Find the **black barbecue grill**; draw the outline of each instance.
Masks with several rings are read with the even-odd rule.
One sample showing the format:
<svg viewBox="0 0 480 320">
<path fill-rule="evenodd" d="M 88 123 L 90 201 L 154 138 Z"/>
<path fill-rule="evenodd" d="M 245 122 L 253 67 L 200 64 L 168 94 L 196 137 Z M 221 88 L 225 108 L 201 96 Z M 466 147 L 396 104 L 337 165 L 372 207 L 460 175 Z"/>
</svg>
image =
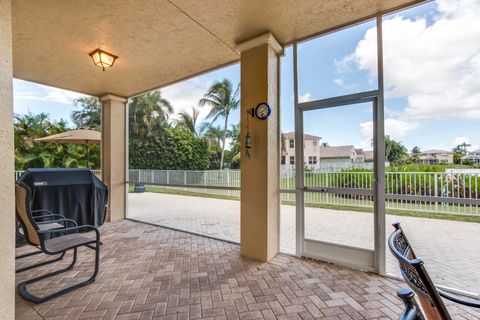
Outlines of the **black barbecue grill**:
<svg viewBox="0 0 480 320">
<path fill-rule="evenodd" d="M 108 196 L 108 191 L 107 187 L 101 180 L 97 178 L 93 172 L 87 169 L 30 169 L 26 170 L 19 180 L 29 186 L 32 192 L 32 197 L 31 210 L 48 210 L 54 213 L 63 215 L 67 218 L 75 220 L 80 225 L 91 225 L 98 227 L 104 223 L 105 219 Z"/>
</svg>

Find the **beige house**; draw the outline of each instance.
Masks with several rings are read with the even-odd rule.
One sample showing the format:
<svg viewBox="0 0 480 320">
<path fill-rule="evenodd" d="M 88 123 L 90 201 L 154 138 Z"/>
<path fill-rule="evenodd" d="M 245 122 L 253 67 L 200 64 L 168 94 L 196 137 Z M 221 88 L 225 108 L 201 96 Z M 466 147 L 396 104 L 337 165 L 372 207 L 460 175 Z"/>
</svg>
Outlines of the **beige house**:
<svg viewBox="0 0 480 320">
<path fill-rule="evenodd" d="M 316 136 L 307 134 L 304 134 L 304 165 L 311 167 L 316 167 L 320 162 L 320 143 L 321 137 Z M 283 133 L 284 145 L 284 149 L 282 152 L 281 165 L 295 165 L 295 132 L 289 132 L 284 134 Z"/>
<path fill-rule="evenodd" d="M 420 154 L 420 160 L 425 164 L 451 164 L 455 161 L 453 161 L 453 157 L 454 153 L 450 151 L 446 150 L 432 149 L 433 150 L 428 150 Z"/>
<path fill-rule="evenodd" d="M 334 146 L 322 147 L 320 143 L 321 137 L 304 133 L 304 166 L 313 170 L 318 169 L 322 166 L 329 166 L 333 164 L 343 165 L 351 163 L 361 163 L 365 162 L 365 153 L 363 149 L 355 149 L 354 145 Z M 296 163 L 295 154 L 295 132 L 283 133 L 284 149 L 282 152 L 281 164 L 285 166 L 285 168 L 293 168 Z"/>
<path fill-rule="evenodd" d="M 474 164 L 476 165 L 480 164 L 480 150 L 476 150 L 476 151 L 469 152 L 467 155 L 462 157 L 461 160 L 464 161 L 470 161 Z"/>
<path fill-rule="evenodd" d="M 369 151 L 363 151 L 363 155 L 365 163 L 366 162 L 373 162 L 374 160 L 374 155 L 372 150 L 367 150 Z"/>
<path fill-rule="evenodd" d="M 321 147 L 320 150 L 320 161 L 323 163 L 349 163 L 356 162 L 357 156 L 356 150 L 353 145 L 347 145 L 343 146 Z"/>
</svg>

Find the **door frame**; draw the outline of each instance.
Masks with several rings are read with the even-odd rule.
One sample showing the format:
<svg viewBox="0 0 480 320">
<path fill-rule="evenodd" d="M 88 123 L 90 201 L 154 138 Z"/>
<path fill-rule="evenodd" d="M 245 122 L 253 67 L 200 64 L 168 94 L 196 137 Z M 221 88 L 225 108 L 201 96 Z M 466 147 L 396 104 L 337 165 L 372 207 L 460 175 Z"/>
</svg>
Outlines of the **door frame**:
<svg viewBox="0 0 480 320">
<path fill-rule="evenodd" d="M 298 102 L 298 80 L 297 43 L 293 44 L 295 135 L 295 145 L 300 147 L 295 147 L 296 218 L 296 255 L 300 257 L 310 257 L 363 270 L 376 272 L 382 275 L 386 275 L 386 267 L 385 262 L 386 258 L 385 209 L 385 151 L 383 87 L 382 38 L 381 15 L 377 19 L 377 46 L 378 78 L 378 89 L 364 92 L 305 102 Z M 322 242 L 309 239 L 305 239 L 305 198 L 304 193 L 309 190 L 305 188 L 304 179 L 303 112 L 307 111 L 355 104 L 371 102 L 373 110 L 373 143 L 374 165 L 374 185 L 373 189 L 374 203 L 374 251 L 370 250 Z M 315 190 L 310 188 L 310 192 Z"/>
<path fill-rule="evenodd" d="M 379 167 L 378 163 L 379 159 L 374 159 L 374 182 L 371 189 L 357 189 L 322 187 L 310 187 L 305 185 L 304 177 L 305 171 L 302 164 L 304 159 L 299 159 L 296 168 L 296 176 L 303 177 L 302 184 L 296 186 L 301 199 L 297 199 L 297 213 L 304 222 L 305 218 L 305 192 L 311 192 L 373 196 L 374 200 L 374 236 L 374 250 L 310 239 L 305 237 L 305 229 L 301 230 L 301 236 L 300 240 L 303 246 L 303 250 L 300 255 L 305 257 L 314 258 L 363 270 L 377 272 L 376 256 L 375 252 L 380 252 L 378 246 L 382 243 L 376 241 L 380 232 L 379 228 L 376 229 L 377 221 L 382 220 L 380 216 L 385 214 L 383 209 L 378 205 L 376 189 L 381 190 L 377 187 L 382 176 L 378 172 Z M 377 114 L 378 106 L 378 90 L 325 99 L 302 103 L 297 106 L 300 112 L 299 119 L 301 124 L 298 129 L 300 139 L 295 142 L 299 155 L 304 153 L 304 147 L 303 138 L 304 134 L 303 119 L 304 112 L 364 103 L 369 103 L 372 109 L 373 113 L 372 117 L 374 132 L 373 136 L 374 144 L 373 148 L 374 154 L 378 154 L 378 143 L 383 143 L 378 135 L 378 118 Z"/>
</svg>

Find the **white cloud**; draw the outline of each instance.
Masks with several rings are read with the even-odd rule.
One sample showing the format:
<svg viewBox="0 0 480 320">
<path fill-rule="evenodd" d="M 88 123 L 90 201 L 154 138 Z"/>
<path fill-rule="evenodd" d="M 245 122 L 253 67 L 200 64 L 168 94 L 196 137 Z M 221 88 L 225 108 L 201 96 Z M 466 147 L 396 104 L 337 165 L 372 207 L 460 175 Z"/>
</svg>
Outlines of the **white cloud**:
<svg viewBox="0 0 480 320">
<path fill-rule="evenodd" d="M 72 105 L 74 100 L 82 97 L 86 97 L 86 95 L 79 93 L 48 86 L 35 84 L 35 90 L 22 90 L 21 87 L 31 87 L 31 83 L 27 84 L 21 80 L 15 80 L 14 85 L 14 89 L 15 99 L 22 100 L 28 100 L 45 101 Z"/>
<path fill-rule="evenodd" d="M 174 114 L 184 111 L 190 112 L 191 107 L 198 107 L 198 102 L 204 95 L 212 84 L 212 81 L 206 81 L 206 79 L 202 77 L 197 77 L 166 87 L 161 89 L 162 95 L 165 98 L 171 103 L 174 108 Z M 209 107 L 199 108 L 200 112 L 198 122 L 199 123 L 205 120 L 205 118 L 209 111 Z M 176 115 L 172 115 L 174 119 Z"/>
<path fill-rule="evenodd" d="M 392 18 L 385 20 L 383 24 L 384 36 L 384 77 L 386 88 L 386 97 L 406 97 L 408 103 L 402 115 L 402 120 L 451 117 L 464 118 L 480 118 L 480 47 L 480 0 L 437 0 L 437 13 L 430 22 L 423 18 L 409 19 L 399 14 Z M 353 65 L 358 69 L 367 71 L 372 75 L 377 73 L 377 65 L 375 56 L 376 44 L 376 29 L 368 30 L 353 52 L 337 64 L 340 71 L 345 70 Z"/>
<path fill-rule="evenodd" d="M 390 136 L 393 140 L 400 140 L 407 135 L 410 131 L 414 130 L 419 127 L 419 122 L 404 122 L 404 121 L 392 118 L 387 118 L 389 119 L 385 119 L 385 134 Z M 361 147 L 365 149 L 371 149 L 371 143 L 373 136 L 373 121 L 368 121 L 360 124 L 360 130 L 362 137 L 360 143 Z"/>
<path fill-rule="evenodd" d="M 390 136 L 393 139 L 400 139 L 404 137 L 411 131 L 415 129 L 419 126 L 418 122 L 405 122 L 401 120 L 390 118 L 385 119 L 385 134 Z M 369 121 L 360 124 L 360 129 L 363 136 L 367 136 L 371 138 L 373 135 L 373 121 Z"/>
<path fill-rule="evenodd" d="M 299 96 L 299 101 L 300 103 L 307 102 L 311 100 L 311 94 L 310 92 L 306 92 L 305 94 Z"/>
</svg>

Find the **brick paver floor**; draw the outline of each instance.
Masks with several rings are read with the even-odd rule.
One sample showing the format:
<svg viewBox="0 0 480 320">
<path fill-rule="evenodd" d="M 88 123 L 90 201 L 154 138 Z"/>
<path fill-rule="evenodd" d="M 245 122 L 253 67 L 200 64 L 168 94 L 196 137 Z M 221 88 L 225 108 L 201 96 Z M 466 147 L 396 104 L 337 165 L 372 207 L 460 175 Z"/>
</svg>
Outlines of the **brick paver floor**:
<svg viewBox="0 0 480 320">
<path fill-rule="evenodd" d="M 480 224 L 443 220 L 387 215 L 387 236 L 393 230 L 391 223 L 397 221 L 401 223 L 414 247 L 418 256 L 425 260 L 427 267 L 437 284 L 459 289 L 476 294 L 480 294 Z M 236 242 L 240 241 L 240 201 L 151 193 L 129 194 L 129 208 L 128 217 L 134 219 Z M 307 238 L 366 248 L 373 249 L 373 215 L 368 213 L 312 208 L 306 208 L 305 226 Z M 295 251 L 295 207 L 281 205 L 281 251 L 292 255 Z M 387 251 L 387 272 L 397 275 L 398 267 L 393 257 Z"/>
<path fill-rule="evenodd" d="M 398 319 L 402 307 L 395 291 L 404 284 L 399 281 L 316 261 L 301 259 L 286 255 L 279 255 L 268 263 L 262 263 L 239 257 L 239 245 L 191 234 L 130 221 L 107 223 L 101 227 L 103 245 L 101 251 L 101 270 L 95 283 L 40 305 L 34 305 L 17 298 L 16 320 L 45 319 L 313 319 Z M 73 270 L 35 285 L 31 289 L 35 292 L 49 293 L 58 288 L 87 277 L 92 269 L 93 250 L 85 248 L 80 250 L 79 265 Z M 448 304 L 449 310 L 456 319 L 476 319 L 480 317 L 480 313 Z M 53 270 L 50 266 L 17 274 L 17 282 L 44 272 Z M 17 261 L 17 267 L 43 259 L 39 256 Z M 17 248 L 17 254 L 26 253 L 29 247 Z M 68 264 L 69 255 L 61 265 Z"/>
</svg>

